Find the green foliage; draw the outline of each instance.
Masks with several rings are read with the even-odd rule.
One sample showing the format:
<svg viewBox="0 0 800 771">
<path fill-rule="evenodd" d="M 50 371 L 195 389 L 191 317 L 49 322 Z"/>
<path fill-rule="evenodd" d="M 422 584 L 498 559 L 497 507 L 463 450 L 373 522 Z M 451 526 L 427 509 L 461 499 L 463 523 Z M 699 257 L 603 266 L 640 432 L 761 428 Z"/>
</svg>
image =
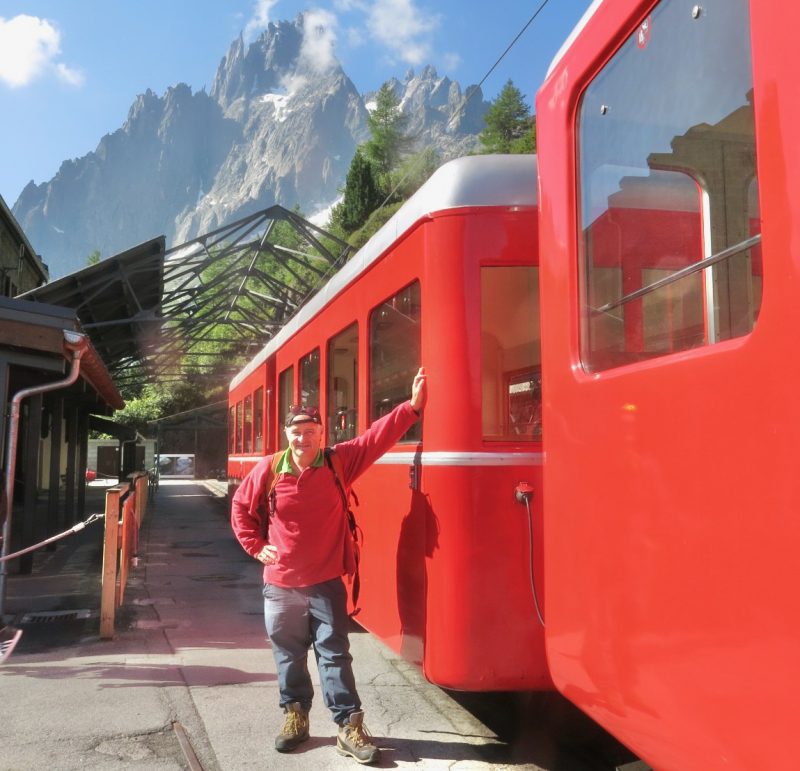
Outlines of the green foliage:
<svg viewBox="0 0 800 771">
<path fill-rule="evenodd" d="M 331 214 L 331 220 L 342 231 L 346 233 L 352 232 L 363 225 L 370 213 L 378 207 L 382 201 L 383 197 L 376 181 L 372 165 L 359 147 L 354 156 L 347 175 L 343 200 L 335 206 Z"/>
<path fill-rule="evenodd" d="M 144 436 L 153 435 L 153 429 L 149 422 L 174 414 L 206 405 L 225 398 L 225 390 L 209 388 L 204 376 L 187 373 L 182 379 L 146 384 L 137 396 L 128 398 L 124 408 L 114 413 L 113 420 L 138 430 Z"/>
<path fill-rule="evenodd" d="M 405 201 L 413 195 L 427 180 L 441 164 L 440 157 L 434 148 L 428 147 L 418 152 L 405 158 L 400 163 L 389 175 L 391 189 L 395 190 L 394 196 L 395 200 Z"/>
<path fill-rule="evenodd" d="M 412 155 L 407 155 L 412 139 L 404 134 L 406 119 L 400 109 L 398 98 L 387 82 L 377 93 L 376 105 L 369 117 L 370 139 L 358 148 L 352 161 L 343 192 L 343 200 L 333 208 L 328 228 L 357 248 L 361 247 L 389 218 L 430 176 L 441 162 L 434 148 L 426 148 Z"/>
<path fill-rule="evenodd" d="M 394 213 L 400 209 L 404 202 L 404 200 L 396 203 L 385 206 L 373 212 L 362 227 L 349 236 L 348 242 L 357 249 L 360 249 L 391 217 Z"/>
<path fill-rule="evenodd" d="M 383 179 L 397 166 L 402 155 L 409 148 L 409 140 L 405 134 L 406 116 L 401 112 L 398 98 L 388 83 L 384 83 L 376 95 L 376 108 L 369 114 L 368 121 L 371 137 L 363 146 L 366 157 L 373 166 L 379 184 L 383 184 Z"/>
<path fill-rule="evenodd" d="M 530 110 L 521 93 L 509 79 L 498 96 L 492 103 L 485 116 L 486 127 L 479 137 L 483 147 L 483 153 L 533 153 L 536 148 L 535 117 L 530 115 Z"/>
<path fill-rule="evenodd" d="M 99 249 L 96 249 L 87 257 L 86 264 L 88 266 L 94 265 L 100 262 L 101 258 L 101 253 Z"/>
</svg>

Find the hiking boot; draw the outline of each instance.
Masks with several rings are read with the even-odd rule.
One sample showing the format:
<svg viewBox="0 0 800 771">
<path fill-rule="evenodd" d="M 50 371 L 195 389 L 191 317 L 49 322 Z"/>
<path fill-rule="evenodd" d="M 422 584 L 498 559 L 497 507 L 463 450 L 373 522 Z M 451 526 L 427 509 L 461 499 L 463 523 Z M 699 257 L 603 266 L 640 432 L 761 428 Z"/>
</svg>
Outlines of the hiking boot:
<svg viewBox="0 0 800 771">
<path fill-rule="evenodd" d="M 349 715 L 349 722 L 340 726 L 337 738 L 337 752 L 341 755 L 353 757 L 356 761 L 362 764 L 374 763 L 380 759 L 380 750 L 371 741 L 371 737 L 363 723 L 364 711 L 359 711 Z"/>
<path fill-rule="evenodd" d="M 275 740 L 275 749 L 280 752 L 289 752 L 293 750 L 300 744 L 309 738 L 309 720 L 308 713 L 299 702 L 288 703 L 284 708 L 286 715 L 285 723 L 280 733 Z"/>
</svg>

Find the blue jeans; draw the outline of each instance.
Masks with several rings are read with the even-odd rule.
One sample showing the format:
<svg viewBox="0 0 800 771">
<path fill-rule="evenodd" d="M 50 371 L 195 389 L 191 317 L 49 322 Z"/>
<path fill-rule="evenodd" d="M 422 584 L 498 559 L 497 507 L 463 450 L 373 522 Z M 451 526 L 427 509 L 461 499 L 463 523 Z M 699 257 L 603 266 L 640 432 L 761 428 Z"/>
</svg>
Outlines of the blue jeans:
<svg viewBox="0 0 800 771">
<path fill-rule="evenodd" d="M 284 588 L 266 583 L 263 588 L 265 623 L 272 648 L 277 670 L 281 708 L 292 702 L 299 702 L 306 711 L 310 709 L 313 696 L 313 688 L 307 665 L 308 650 L 313 644 L 325 703 L 330 710 L 336 723 L 340 725 L 347 723 L 350 715 L 360 710 L 361 705 L 356 689 L 349 649 L 346 589 L 340 577 L 320 584 L 298 588 Z"/>
</svg>

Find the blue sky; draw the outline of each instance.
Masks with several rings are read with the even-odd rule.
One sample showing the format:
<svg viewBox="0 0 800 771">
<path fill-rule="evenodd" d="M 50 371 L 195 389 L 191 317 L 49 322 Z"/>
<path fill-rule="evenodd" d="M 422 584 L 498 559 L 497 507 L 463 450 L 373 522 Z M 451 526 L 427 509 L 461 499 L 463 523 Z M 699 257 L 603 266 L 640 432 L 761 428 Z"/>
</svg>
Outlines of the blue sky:
<svg viewBox="0 0 800 771">
<path fill-rule="evenodd" d="M 225 0 L 0 0 L 0 194 L 11 207 L 29 179 L 41 184 L 54 176 L 63 161 L 93 152 L 102 136 L 121 127 L 136 96 L 149 88 L 160 95 L 170 86 L 184 81 L 195 91 L 210 87 L 218 64 L 235 38 L 243 32 L 246 40 L 255 37 L 269 20 L 294 19 L 300 11 L 314 11 L 325 24 L 336 55 L 360 92 L 377 89 L 386 79 L 429 64 L 465 86 L 479 82 L 541 4 L 540 0 Z M 530 105 L 554 54 L 590 4 L 590 0 L 551 0 L 483 86 L 485 96 L 491 100 L 509 78 L 524 92 Z"/>
</svg>

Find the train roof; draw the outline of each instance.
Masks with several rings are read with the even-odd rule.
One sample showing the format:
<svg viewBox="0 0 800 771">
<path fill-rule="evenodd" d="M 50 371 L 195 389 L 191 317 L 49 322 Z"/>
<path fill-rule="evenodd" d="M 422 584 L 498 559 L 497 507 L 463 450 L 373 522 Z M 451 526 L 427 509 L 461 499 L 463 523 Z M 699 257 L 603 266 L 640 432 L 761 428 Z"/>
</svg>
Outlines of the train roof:
<svg viewBox="0 0 800 771">
<path fill-rule="evenodd" d="M 537 160 L 535 155 L 478 155 L 459 158 L 442 165 L 420 188 L 325 285 L 298 311 L 264 347 L 231 381 L 230 390 L 240 383 L 372 264 L 380 258 L 392 244 L 420 220 L 437 212 L 466 207 L 504 206 L 535 207 L 538 202 Z"/>
</svg>

